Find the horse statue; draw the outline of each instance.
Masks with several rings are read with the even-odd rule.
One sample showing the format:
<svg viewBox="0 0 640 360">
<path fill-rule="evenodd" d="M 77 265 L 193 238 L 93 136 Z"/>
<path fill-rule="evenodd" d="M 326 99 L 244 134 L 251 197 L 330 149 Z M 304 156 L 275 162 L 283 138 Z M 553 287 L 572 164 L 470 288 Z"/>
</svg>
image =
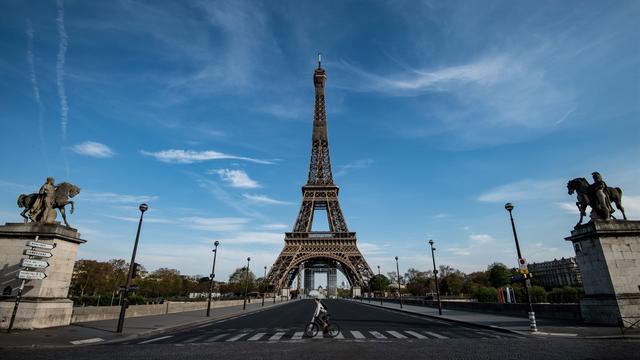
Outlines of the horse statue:
<svg viewBox="0 0 640 360">
<path fill-rule="evenodd" d="M 67 227 L 70 227 L 67 221 L 66 216 L 65 206 L 71 204 L 70 214 L 74 214 L 74 201 L 69 199 L 80 193 L 80 188 L 70 183 L 64 182 L 55 186 L 55 194 L 52 208 L 59 210 Z M 32 193 L 27 195 L 23 194 L 19 195 L 17 202 L 18 208 L 24 208 L 20 215 L 24 218 L 25 224 L 29 221 L 36 222 L 46 222 L 46 216 L 36 216 L 35 219 L 32 215 L 32 211 L 37 199 L 44 194 Z"/>
<path fill-rule="evenodd" d="M 589 184 L 586 179 L 583 177 L 570 180 L 567 184 L 568 194 L 572 196 L 574 192 L 578 195 L 576 204 L 580 214 L 580 218 L 576 226 L 582 224 L 583 219 L 586 215 L 586 209 L 588 205 L 593 209 L 590 215 L 593 218 L 598 218 L 607 220 L 612 218 L 617 219 L 612 215 L 615 211 L 611 206 L 611 202 L 615 203 L 617 209 L 621 211 L 624 220 L 627 220 L 621 200 L 622 196 L 622 190 L 618 187 L 610 187 L 606 186 L 602 192 L 601 196 L 598 196 L 598 189 L 594 189 L 593 184 Z"/>
</svg>

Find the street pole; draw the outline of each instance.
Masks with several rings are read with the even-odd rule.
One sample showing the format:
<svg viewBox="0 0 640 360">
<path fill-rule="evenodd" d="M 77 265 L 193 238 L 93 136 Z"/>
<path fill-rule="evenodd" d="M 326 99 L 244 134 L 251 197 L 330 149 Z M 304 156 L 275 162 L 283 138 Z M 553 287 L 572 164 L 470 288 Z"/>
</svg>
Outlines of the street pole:
<svg viewBox="0 0 640 360">
<path fill-rule="evenodd" d="M 135 266 L 135 260 L 141 227 L 143 219 L 144 212 L 148 210 L 148 205 L 144 203 L 139 205 L 139 209 L 141 213 L 136 235 L 134 246 L 130 263 L 129 270 L 124 290 L 124 298 L 122 302 L 117 327 L 117 333 L 122 333 L 126 310 L 129 305 L 129 287 L 132 280 L 134 270 Z"/>
<path fill-rule="evenodd" d="M 435 257 L 434 253 L 436 249 L 434 248 L 433 244 L 434 244 L 433 240 L 429 240 L 429 244 L 430 244 L 433 263 L 434 274 L 436 290 L 437 300 L 439 315 L 442 315 L 442 309 L 439 290 L 438 277 L 437 278 L 438 271 L 436 268 Z"/>
<path fill-rule="evenodd" d="M 400 283 L 400 278 L 398 260 L 398 256 L 395 257 L 396 262 L 397 272 L 397 278 L 398 292 L 400 304 L 400 308 L 403 308 L 402 297 Z"/>
<path fill-rule="evenodd" d="M 262 295 L 262 307 L 264 307 L 265 299 L 265 295 L 266 289 L 265 285 L 266 279 L 266 274 L 267 266 L 264 266 L 264 275 L 262 283 L 263 292 Z"/>
<path fill-rule="evenodd" d="M 246 274 L 245 288 L 244 295 L 243 310 L 247 309 L 246 308 L 247 298 L 249 279 L 249 271 L 250 257 L 248 257 L 247 260 Z"/>
<path fill-rule="evenodd" d="M 528 315 L 530 322 L 530 331 L 537 332 L 537 328 L 535 316 L 535 312 L 534 312 L 529 291 L 530 284 L 530 280 L 525 276 L 524 287 L 525 295 L 529 309 Z M 510 203 L 505 203 L 505 209 L 509 212 L 510 220 L 515 241 L 518 258 L 518 263 L 523 262 L 524 264 L 524 260 L 521 254 L 516 230 L 514 220 L 512 215 L 512 211 L 515 207 Z"/>
<path fill-rule="evenodd" d="M 384 291 L 382 291 L 381 286 L 381 280 L 380 267 L 379 265 L 377 266 L 378 272 L 378 287 L 381 292 L 380 301 L 380 305 L 383 305 L 383 297 Z"/>
<path fill-rule="evenodd" d="M 12 329 L 17 313 L 25 283 L 25 279 L 23 279 L 19 288 L 17 294 L 12 315 L 7 331 L 7 333 L 10 333 Z"/>
<path fill-rule="evenodd" d="M 214 244 L 214 248 L 212 251 L 214 254 L 212 269 L 210 276 L 210 285 L 208 295 L 208 301 L 206 315 L 208 318 L 210 315 L 210 311 L 212 298 L 212 294 L 214 285 L 215 271 L 215 267 L 217 255 L 217 248 L 219 244 L 219 241 L 215 241 Z"/>
</svg>

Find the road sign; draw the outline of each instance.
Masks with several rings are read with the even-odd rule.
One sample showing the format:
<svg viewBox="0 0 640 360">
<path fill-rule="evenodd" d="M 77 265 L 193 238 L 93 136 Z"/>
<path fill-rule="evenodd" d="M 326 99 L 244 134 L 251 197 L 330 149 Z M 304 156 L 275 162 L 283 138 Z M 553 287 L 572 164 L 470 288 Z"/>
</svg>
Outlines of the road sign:
<svg viewBox="0 0 640 360">
<path fill-rule="evenodd" d="M 40 242 L 32 241 L 28 241 L 27 244 L 27 246 L 34 248 L 38 248 L 51 250 L 51 249 L 55 248 L 55 244 L 49 244 Z"/>
<path fill-rule="evenodd" d="M 527 263 L 525 259 L 523 258 L 519 258 L 518 261 L 519 268 L 521 271 L 522 273 L 522 270 L 526 270 L 527 268 Z"/>
<path fill-rule="evenodd" d="M 49 263 L 45 261 L 33 259 L 22 259 L 22 265 L 23 267 L 34 268 L 45 268 L 49 266 Z"/>
<path fill-rule="evenodd" d="M 27 249 L 24 253 L 26 254 L 24 255 L 36 256 L 41 257 L 45 257 L 47 258 L 52 257 L 52 254 L 47 252 L 40 251 Z"/>
<path fill-rule="evenodd" d="M 21 270 L 18 274 L 18 278 L 20 279 L 31 280 L 42 280 L 47 277 L 45 276 L 47 275 L 42 272 L 28 271 Z"/>
</svg>

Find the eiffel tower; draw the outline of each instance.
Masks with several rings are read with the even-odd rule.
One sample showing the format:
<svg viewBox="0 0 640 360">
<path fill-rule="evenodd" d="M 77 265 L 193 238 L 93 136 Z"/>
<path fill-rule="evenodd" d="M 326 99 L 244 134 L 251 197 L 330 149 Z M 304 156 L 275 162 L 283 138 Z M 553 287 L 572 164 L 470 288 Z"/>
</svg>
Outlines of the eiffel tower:
<svg viewBox="0 0 640 360">
<path fill-rule="evenodd" d="M 313 283 L 313 273 L 318 272 L 328 272 L 328 291 L 331 296 L 336 294 L 336 269 L 340 270 L 347 278 L 356 296 L 360 289 L 366 287 L 373 273 L 357 246 L 356 233 L 349 231 L 338 200 L 339 187 L 333 181 L 330 159 L 325 104 L 325 83 L 327 78 L 325 71 L 321 66 L 321 58 L 319 54 L 318 65 L 314 72 L 315 102 L 310 163 L 307 183 L 302 188 L 303 198 L 297 219 L 292 231 L 285 233 L 285 245 L 267 276 L 267 281 L 275 291 L 290 288 L 294 280 L 298 275 L 298 288 L 302 279 L 305 278 L 305 288 L 314 288 L 307 283 Z M 326 212 L 329 231 L 312 231 L 314 213 L 318 210 Z"/>
</svg>

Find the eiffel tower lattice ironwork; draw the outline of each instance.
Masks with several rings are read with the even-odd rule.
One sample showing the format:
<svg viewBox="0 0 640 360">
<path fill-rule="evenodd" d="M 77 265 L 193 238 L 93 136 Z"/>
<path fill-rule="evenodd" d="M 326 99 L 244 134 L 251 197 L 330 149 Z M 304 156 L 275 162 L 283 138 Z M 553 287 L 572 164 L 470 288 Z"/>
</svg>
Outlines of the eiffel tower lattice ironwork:
<svg viewBox="0 0 640 360">
<path fill-rule="evenodd" d="M 302 187 L 303 199 L 293 231 L 285 233 L 285 245 L 270 271 L 266 281 L 276 290 L 290 287 L 296 275 L 305 276 L 300 272 L 305 263 L 323 262 L 341 270 L 353 287 L 367 287 L 370 278 L 375 276 L 357 246 L 356 232 L 349 232 L 338 198 L 339 188 L 334 183 L 331 169 L 325 103 L 325 90 L 326 74 L 321 65 L 320 55 L 317 69 L 315 69 L 313 78 L 315 89 L 315 103 L 310 164 L 307 183 Z M 326 211 L 330 231 L 312 231 L 315 210 Z"/>
</svg>

